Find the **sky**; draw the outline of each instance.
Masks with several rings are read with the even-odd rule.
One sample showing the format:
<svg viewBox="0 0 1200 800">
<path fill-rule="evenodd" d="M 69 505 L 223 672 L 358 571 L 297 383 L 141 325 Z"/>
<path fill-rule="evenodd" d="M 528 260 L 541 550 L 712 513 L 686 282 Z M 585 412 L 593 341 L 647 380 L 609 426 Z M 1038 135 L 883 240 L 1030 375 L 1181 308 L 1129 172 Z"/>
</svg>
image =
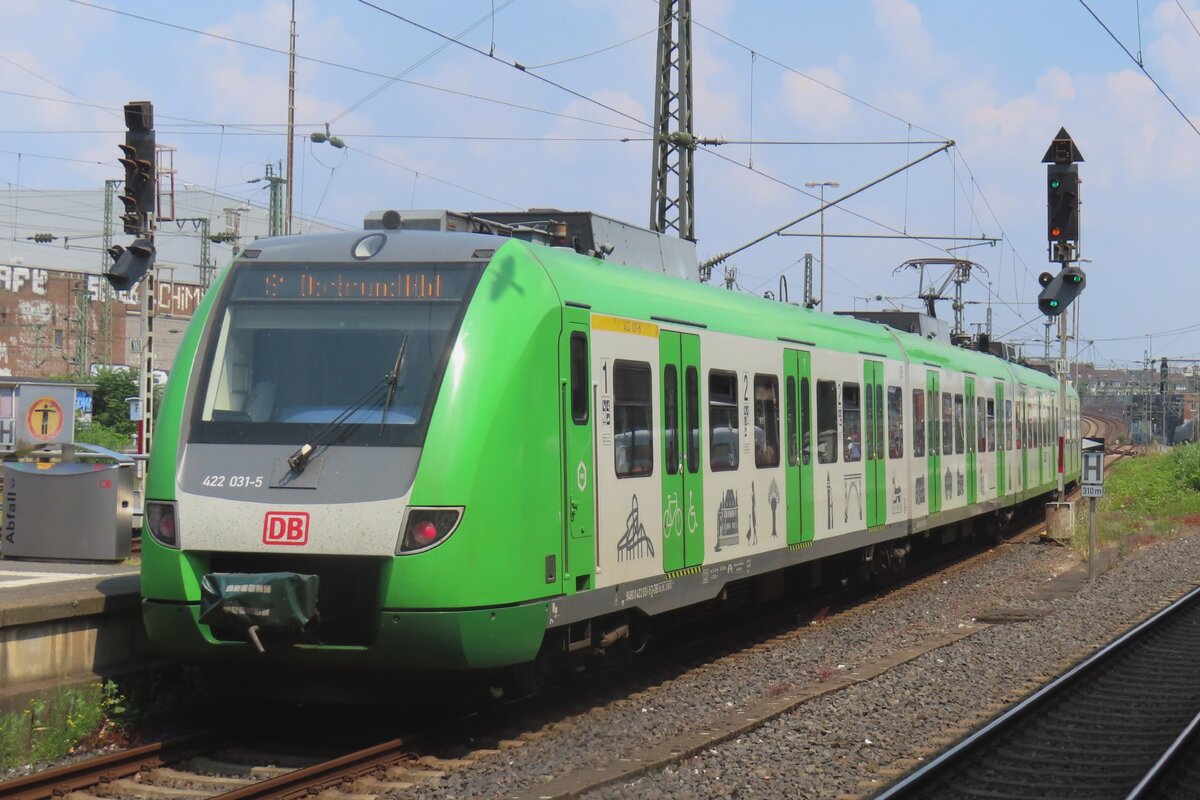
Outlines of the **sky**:
<svg viewBox="0 0 1200 800">
<path fill-rule="evenodd" d="M 701 260 L 728 252 L 819 208 L 819 192 L 804 183 L 831 181 L 826 200 L 853 191 L 953 141 L 955 145 L 825 211 L 825 310 L 918 308 L 918 271 L 900 268 L 909 259 L 958 257 L 978 263 L 964 291 L 966 321 L 971 331 L 991 313 L 993 334 L 1041 356 L 1046 328 L 1036 306 L 1038 273 L 1058 270 L 1047 258 L 1044 152 L 1063 127 L 1081 151 L 1081 265 L 1088 275 L 1070 353 L 1100 366 L 1135 364 L 1145 357 L 1200 358 L 1200 282 L 1190 241 L 1200 200 L 1200 0 L 925 0 L 773 1 L 694 0 L 693 41 L 694 134 L 727 143 L 700 147 L 695 156 L 695 231 Z M 649 224 L 657 0 L 456 0 L 450 3 L 389 0 L 295 0 L 297 43 L 293 208 L 299 217 L 352 228 L 372 209 L 512 210 L 535 207 L 594 211 L 639 225 Z M 131 99 L 154 102 L 158 143 L 175 147 L 176 181 L 265 205 L 264 168 L 286 159 L 290 0 L 188 3 L 141 0 L 0 0 L 0 186 L 25 192 L 96 188 L 124 174 L 115 157 L 125 130 L 120 108 Z M 804 255 L 820 253 L 820 213 L 735 255 L 715 270 L 714 282 L 723 283 L 730 267 L 737 290 L 802 299 Z M 0 242 L 25 239 L 19 200 L 0 210 Z M 308 137 L 327 130 L 347 143 L 341 150 Z M 64 207 L 61 230 L 86 235 Z M 941 285 L 946 267 L 932 267 L 926 280 Z M 952 319 L 950 301 L 942 301 L 937 315 Z"/>
</svg>

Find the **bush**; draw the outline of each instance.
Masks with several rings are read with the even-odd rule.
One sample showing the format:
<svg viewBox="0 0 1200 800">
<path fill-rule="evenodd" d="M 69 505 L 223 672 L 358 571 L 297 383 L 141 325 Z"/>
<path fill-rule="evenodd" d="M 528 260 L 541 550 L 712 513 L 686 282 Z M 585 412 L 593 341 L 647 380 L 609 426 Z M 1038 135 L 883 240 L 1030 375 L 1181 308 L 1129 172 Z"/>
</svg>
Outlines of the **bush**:
<svg viewBox="0 0 1200 800">
<path fill-rule="evenodd" d="M 118 452 L 122 452 L 132 447 L 133 441 L 130 433 L 123 430 L 118 430 L 96 422 L 77 422 L 75 430 L 75 442 L 80 443 L 92 444 Z"/>
<path fill-rule="evenodd" d="M 1181 445 L 1174 448 L 1171 454 L 1171 459 L 1176 480 L 1183 486 L 1193 491 L 1200 491 L 1200 444 Z"/>
</svg>

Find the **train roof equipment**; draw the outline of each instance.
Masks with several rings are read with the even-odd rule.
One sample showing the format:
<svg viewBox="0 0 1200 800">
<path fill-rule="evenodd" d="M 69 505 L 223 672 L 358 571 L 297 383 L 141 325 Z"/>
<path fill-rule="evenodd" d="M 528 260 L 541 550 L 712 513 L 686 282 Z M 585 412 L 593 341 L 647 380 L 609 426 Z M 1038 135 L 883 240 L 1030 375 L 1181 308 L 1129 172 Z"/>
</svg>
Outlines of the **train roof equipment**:
<svg viewBox="0 0 1200 800">
<path fill-rule="evenodd" d="M 612 262 L 691 281 L 699 281 L 699 270 L 695 242 L 663 234 L 590 211 L 565 211 L 549 208 L 533 208 L 526 211 L 493 211 L 457 212 L 446 210 L 379 210 L 370 212 L 364 219 L 364 229 L 418 230 L 491 234 L 521 239 L 556 247 L 563 247 Z"/>
</svg>

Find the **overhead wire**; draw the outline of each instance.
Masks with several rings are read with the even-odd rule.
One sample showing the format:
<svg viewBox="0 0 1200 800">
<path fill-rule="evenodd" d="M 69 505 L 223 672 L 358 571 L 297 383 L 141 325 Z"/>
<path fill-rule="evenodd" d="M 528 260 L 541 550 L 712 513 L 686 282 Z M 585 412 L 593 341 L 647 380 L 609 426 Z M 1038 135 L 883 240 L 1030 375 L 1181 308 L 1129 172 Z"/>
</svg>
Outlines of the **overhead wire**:
<svg viewBox="0 0 1200 800">
<path fill-rule="evenodd" d="M 328 124 L 332 125 L 344 117 L 381 93 L 393 84 L 432 59 L 450 46 L 452 42 L 447 41 L 413 63 L 395 76 L 389 79 L 362 98 L 328 120 Z M 492 11 L 465 28 L 454 38 L 457 40 L 469 33 L 477 27 L 490 19 L 494 22 L 497 11 L 493 2 Z M 501 11 L 516 0 L 505 0 L 500 7 Z"/>
<path fill-rule="evenodd" d="M 1078 0 L 1081 4 L 1105 31 L 1138 66 L 1141 71 L 1195 133 L 1200 137 L 1200 130 L 1152 75 L 1147 70 L 1139 57 L 1135 57 L 1129 50 L 1092 9 L 1085 0 Z"/>
<path fill-rule="evenodd" d="M 544 115 L 562 118 L 594 125 L 639 133 L 649 125 L 636 119 L 640 127 L 634 128 L 611 122 L 605 122 L 575 115 L 527 106 L 521 104 L 402 78 L 399 82 L 415 87 Z M 181 31 L 279 55 L 289 56 L 288 50 L 239 39 L 123 10 L 100 5 L 86 0 L 65 0 L 73 4 Z M 343 70 L 371 77 L 391 79 L 391 75 L 368 69 L 297 53 L 297 60 Z M 229 123 L 230 128 L 238 126 Z M 219 123 L 206 123 L 214 126 Z M 540 80 L 547 80 L 535 75 Z"/>
<path fill-rule="evenodd" d="M 358 0 L 359 3 L 433 35 L 448 40 L 452 43 L 486 58 L 514 69 L 548 85 L 638 124 L 648 129 L 652 129 L 652 124 L 640 119 L 558 82 L 528 70 L 526 66 L 518 62 L 506 60 L 461 41 L 456 40 L 448 35 L 368 0 Z"/>
</svg>

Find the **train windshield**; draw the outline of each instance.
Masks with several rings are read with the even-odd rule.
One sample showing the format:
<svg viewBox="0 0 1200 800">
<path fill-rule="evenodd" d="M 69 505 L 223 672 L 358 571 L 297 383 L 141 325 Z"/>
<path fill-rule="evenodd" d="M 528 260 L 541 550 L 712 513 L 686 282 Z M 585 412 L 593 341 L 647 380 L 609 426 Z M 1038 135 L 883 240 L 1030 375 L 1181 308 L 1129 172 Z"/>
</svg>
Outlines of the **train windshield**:
<svg viewBox="0 0 1200 800">
<path fill-rule="evenodd" d="M 337 420 L 336 444 L 363 445 L 421 445 L 436 391 L 463 314 L 481 272 L 479 264 L 386 264 L 314 265 L 248 264 L 242 261 L 231 275 L 214 309 L 215 326 L 209 331 L 195 397 L 189 440 L 195 442 L 299 444 Z M 401 360 L 403 364 L 395 381 L 387 380 Z"/>
</svg>

